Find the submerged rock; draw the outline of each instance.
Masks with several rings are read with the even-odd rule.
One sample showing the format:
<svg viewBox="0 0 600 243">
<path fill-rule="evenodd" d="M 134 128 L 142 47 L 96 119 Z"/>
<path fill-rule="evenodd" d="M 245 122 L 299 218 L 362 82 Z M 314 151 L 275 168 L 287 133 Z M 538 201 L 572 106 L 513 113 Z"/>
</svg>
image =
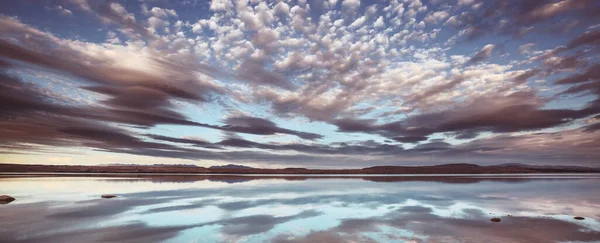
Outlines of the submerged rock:
<svg viewBox="0 0 600 243">
<path fill-rule="evenodd" d="M 108 199 L 118 197 L 116 195 L 106 194 L 102 195 L 101 194 L 101 198 L 105 198 Z"/>
<path fill-rule="evenodd" d="M 16 199 L 12 197 L 7 195 L 1 195 L 0 198 L 0 204 L 7 204 L 15 200 Z"/>
<path fill-rule="evenodd" d="M 578 220 L 582 220 L 586 219 L 583 217 L 577 216 L 575 217 L 574 218 L 574 219 Z"/>
<path fill-rule="evenodd" d="M 499 222 L 502 220 L 499 218 L 494 218 L 490 219 L 492 222 Z"/>
</svg>

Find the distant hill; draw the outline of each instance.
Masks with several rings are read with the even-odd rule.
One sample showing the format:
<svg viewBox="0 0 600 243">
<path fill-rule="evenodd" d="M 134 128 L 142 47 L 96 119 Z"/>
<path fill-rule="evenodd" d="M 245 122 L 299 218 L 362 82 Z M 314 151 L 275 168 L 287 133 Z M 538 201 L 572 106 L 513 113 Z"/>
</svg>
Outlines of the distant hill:
<svg viewBox="0 0 600 243">
<path fill-rule="evenodd" d="M 461 164 L 449 164 L 430 166 L 377 166 L 358 169 L 316 169 L 296 168 L 274 169 L 263 169 L 240 165 L 232 164 L 207 168 L 193 165 L 116 165 L 94 166 L 72 165 L 74 166 L 58 165 L 35 165 L 13 164 L 0 164 L 0 172 L 43 172 L 50 173 L 55 172 L 84 173 L 174 173 L 189 174 L 193 173 L 210 174 L 317 174 L 430 174 L 500 174 L 523 173 L 600 173 L 600 168 L 593 168 L 577 166 L 534 166 L 522 164 L 505 164 L 489 166 L 483 166 L 463 163 Z"/>
<path fill-rule="evenodd" d="M 198 166 L 189 164 L 152 164 L 148 165 L 132 164 L 124 164 L 116 163 L 113 163 L 109 164 L 102 164 L 97 166 L 126 166 L 124 167 L 130 166 L 128 167 L 135 166 L 145 166 L 164 167 L 185 167 L 198 168 Z"/>
<path fill-rule="evenodd" d="M 593 168 L 577 166 L 534 166 L 516 163 L 496 165 L 487 166 L 483 166 L 472 164 L 463 163 L 461 164 L 449 164 L 430 166 L 378 166 L 365 168 L 360 170 L 368 174 L 497 174 L 520 173 L 600 173 L 600 168 Z"/>
<path fill-rule="evenodd" d="M 589 167 L 577 166 L 569 166 L 549 165 L 532 165 L 517 163 L 504 163 L 506 164 L 501 164 L 496 166 L 505 167 L 521 167 L 525 168 L 544 169 L 562 169 L 579 170 L 583 170 L 590 169 Z"/>
<path fill-rule="evenodd" d="M 209 169 L 255 169 L 255 168 L 247 166 L 232 164 L 226 164 L 228 165 L 214 166 L 209 167 Z"/>
</svg>

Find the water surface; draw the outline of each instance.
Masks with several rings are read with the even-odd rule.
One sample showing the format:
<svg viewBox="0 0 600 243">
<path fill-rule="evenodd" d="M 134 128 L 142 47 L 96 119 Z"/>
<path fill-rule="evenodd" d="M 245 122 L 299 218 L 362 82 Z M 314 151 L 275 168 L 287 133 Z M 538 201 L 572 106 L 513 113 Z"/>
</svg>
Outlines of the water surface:
<svg viewBox="0 0 600 243">
<path fill-rule="evenodd" d="M 312 177 L 308 176 L 164 175 L 32 175 L 2 174 L 0 178 L 0 193 L 16 197 L 16 201 L 0 206 L 0 239 L 5 242 L 286 242 L 600 242 L 600 175 L 595 174 L 494 176 L 490 175 L 416 176 L 338 176 Z M 101 199 L 100 194 L 117 194 L 115 199 Z M 489 220 L 494 217 L 502 218 L 502 222 L 494 223 Z M 574 220 L 573 216 L 584 216 L 585 220 Z"/>
</svg>

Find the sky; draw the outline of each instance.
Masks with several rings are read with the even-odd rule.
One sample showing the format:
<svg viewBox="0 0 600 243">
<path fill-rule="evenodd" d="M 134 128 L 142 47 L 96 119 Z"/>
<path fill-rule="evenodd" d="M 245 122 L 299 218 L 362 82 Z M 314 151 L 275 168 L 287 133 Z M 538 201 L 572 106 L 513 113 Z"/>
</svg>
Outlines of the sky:
<svg viewBox="0 0 600 243">
<path fill-rule="evenodd" d="M 561 165 L 600 166 L 600 2 L 591 0 L 492 0 L 488 1 L 466 0 L 372 0 L 294 0 L 290 1 L 226 0 L 136 0 L 126 1 L 80 0 L 32 1 L 0 1 L 0 163 L 88 165 L 120 163 L 125 164 L 189 164 L 207 166 L 231 163 L 266 168 L 302 167 L 313 168 L 356 168 L 383 165 L 434 165 L 447 163 Z"/>
</svg>

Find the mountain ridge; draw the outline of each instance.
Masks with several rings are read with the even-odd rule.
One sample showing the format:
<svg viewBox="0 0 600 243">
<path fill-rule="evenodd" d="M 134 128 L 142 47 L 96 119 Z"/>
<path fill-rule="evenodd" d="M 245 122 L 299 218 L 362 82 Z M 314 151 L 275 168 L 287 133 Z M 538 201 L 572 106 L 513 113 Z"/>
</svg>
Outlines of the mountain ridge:
<svg viewBox="0 0 600 243">
<path fill-rule="evenodd" d="M 318 169 L 296 168 L 268 169 L 256 168 L 240 165 L 231 164 L 222 166 L 212 166 L 208 168 L 204 167 L 184 165 L 164 166 L 122 165 L 87 166 L 81 165 L 38 165 L 16 164 L 0 164 L 0 172 L 17 172 L 72 173 L 172 173 L 191 174 L 198 173 L 211 174 L 215 173 L 224 174 L 499 174 L 522 173 L 600 173 L 600 168 L 596 168 L 577 166 L 532 166 L 521 164 L 505 164 L 486 166 L 464 163 L 446 164 L 427 166 L 375 166 L 357 169 Z"/>
<path fill-rule="evenodd" d="M 210 166 L 209 169 L 255 169 L 255 168 L 247 166 L 234 164 L 226 164 L 228 165 L 214 166 Z"/>
</svg>

